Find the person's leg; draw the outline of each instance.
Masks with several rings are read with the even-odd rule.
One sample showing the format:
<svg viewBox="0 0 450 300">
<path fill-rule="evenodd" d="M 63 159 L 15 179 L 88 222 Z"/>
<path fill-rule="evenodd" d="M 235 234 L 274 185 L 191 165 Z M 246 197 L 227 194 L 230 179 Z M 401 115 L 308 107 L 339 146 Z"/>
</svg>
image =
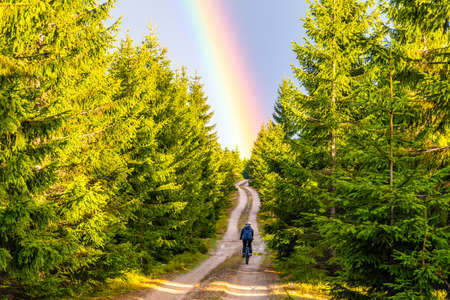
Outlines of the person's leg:
<svg viewBox="0 0 450 300">
<path fill-rule="evenodd" d="M 251 255 L 252 253 L 252 240 L 248 240 L 249 252 Z"/>
<path fill-rule="evenodd" d="M 243 242 L 242 253 L 242 257 L 246 256 L 244 254 L 244 250 L 246 246 L 246 240 L 244 239 L 241 241 Z"/>
</svg>

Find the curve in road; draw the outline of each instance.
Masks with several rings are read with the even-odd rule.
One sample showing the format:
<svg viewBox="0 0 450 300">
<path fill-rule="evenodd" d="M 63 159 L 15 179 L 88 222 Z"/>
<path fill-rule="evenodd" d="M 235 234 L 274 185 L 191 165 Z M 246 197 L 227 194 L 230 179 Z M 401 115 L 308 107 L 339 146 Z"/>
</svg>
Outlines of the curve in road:
<svg viewBox="0 0 450 300">
<path fill-rule="evenodd" d="M 228 224 L 227 230 L 222 240 L 218 241 L 215 251 L 212 252 L 210 257 L 189 273 L 178 276 L 171 281 L 159 280 L 155 280 L 151 282 L 152 288 L 144 297 L 136 297 L 128 299 L 162 300 L 176 300 L 183 299 L 185 295 L 193 290 L 200 285 L 200 283 L 211 271 L 240 250 L 241 243 L 239 239 L 238 221 L 247 204 L 248 199 L 246 193 L 243 189 L 243 186 L 247 186 L 248 182 L 244 180 L 235 184 L 238 191 L 238 204 L 231 213 Z"/>
</svg>

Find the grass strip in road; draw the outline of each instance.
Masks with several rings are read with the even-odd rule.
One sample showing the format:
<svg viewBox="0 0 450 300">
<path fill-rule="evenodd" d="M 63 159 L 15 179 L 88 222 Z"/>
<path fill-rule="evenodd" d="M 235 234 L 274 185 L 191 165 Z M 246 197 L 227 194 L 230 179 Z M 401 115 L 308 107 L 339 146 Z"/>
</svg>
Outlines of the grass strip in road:
<svg viewBox="0 0 450 300">
<path fill-rule="evenodd" d="M 243 188 L 241 189 L 246 193 L 247 199 L 246 207 L 243 210 L 240 216 L 238 223 L 238 228 L 239 234 L 241 229 L 249 219 L 249 215 L 253 202 L 253 198 L 252 200 L 251 194 L 247 189 Z"/>
<path fill-rule="evenodd" d="M 234 255 L 226 260 L 211 271 L 202 281 L 200 286 L 192 291 L 187 295 L 188 299 L 223 299 L 225 293 L 218 291 L 208 291 L 204 289 L 210 282 L 217 280 L 225 280 L 229 277 L 231 278 L 234 273 L 236 273 L 242 263 L 242 258 L 238 255 Z"/>
</svg>

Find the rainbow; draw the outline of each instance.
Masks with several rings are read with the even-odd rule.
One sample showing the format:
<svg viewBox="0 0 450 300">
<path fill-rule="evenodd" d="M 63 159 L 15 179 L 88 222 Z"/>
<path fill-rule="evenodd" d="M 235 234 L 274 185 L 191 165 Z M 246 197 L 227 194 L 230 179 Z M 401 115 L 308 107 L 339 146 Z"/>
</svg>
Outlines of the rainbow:
<svg viewBox="0 0 450 300">
<path fill-rule="evenodd" d="M 185 0 L 184 2 L 202 50 L 213 77 L 214 87 L 218 92 L 220 99 L 215 99 L 218 103 L 215 114 L 225 115 L 229 123 L 226 135 L 233 138 L 234 143 L 239 149 L 243 156 L 249 158 L 253 144 L 262 125 L 267 115 L 263 107 L 259 89 L 255 82 L 244 50 L 238 38 L 238 34 L 233 25 L 232 19 L 228 14 L 228 10 L 226 6 L 226 0 Z"/>
</svg>

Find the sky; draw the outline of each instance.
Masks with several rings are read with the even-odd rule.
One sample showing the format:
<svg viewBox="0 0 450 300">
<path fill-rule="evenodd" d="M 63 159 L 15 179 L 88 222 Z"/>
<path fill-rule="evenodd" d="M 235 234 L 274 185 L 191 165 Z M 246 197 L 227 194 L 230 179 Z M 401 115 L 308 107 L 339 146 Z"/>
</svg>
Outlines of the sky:
<svg viewBox="0 0 450 300">
<path fill-rule="evenodd" d="M 215 129 L 221 145 L 231 149 L 238 148 L 243 157 L 249 158 L 252 146 L 262 125 L 270 119 L 277 96 L 278 85 L 284 77 L 292 77 L 291 65 L 296 63 L 295 55 L 292 50 L 292 41 L 301 42 L 304 35 L 300 18 L 306 15 L 307 4 L 302 0 L 119 0 L 111 13 L 113 20 L 122 17 L 118 39 L 123 38 L 128 33 L 135 42 L 141 42 L 151 25 L 162 46 L 168 49 L 168 57 L 174 69 L 185 65 L 190 76 L 197 74 L 201 77 L 208 103 L 214 114 L 211 122 L 216 125 Z"/>
</svg>

